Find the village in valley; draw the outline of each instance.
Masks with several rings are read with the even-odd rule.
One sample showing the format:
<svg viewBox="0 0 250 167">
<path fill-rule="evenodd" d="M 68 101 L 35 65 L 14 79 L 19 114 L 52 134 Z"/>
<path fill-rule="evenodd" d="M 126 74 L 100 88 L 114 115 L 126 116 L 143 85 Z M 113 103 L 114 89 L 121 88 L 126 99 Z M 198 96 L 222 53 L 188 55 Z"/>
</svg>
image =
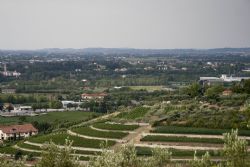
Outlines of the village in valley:
<svg viewBox="0 0 250 167">
<path fill-rule="evenodd" d="M 101 51 L 91 50 L 93 51 L 75 50 L 73 55 L 66 50 L 60 50 L 43 52 L 37 51 L 22 51 L 24 59 L 20 62 L 15 55 L 17 51 L 0 51 L 0 80 L 1 84 L 0 105 L 0 134 L 1 142 L 0 153 L 19 159 L 29 156 L 25 163 L 30 165 L 38 162 L 44 151 L 42 146 L 51 141 L 60 148 L 65 144 L 65 140 L 73 141 L 72 148 L 75 153 L 70 154 L 78 156 L 81 163 L 86 164 L 101 156 L 107 150 L 112 152 L 128 144 L 133 145 L 137 156 L 149 158 L 153 156 L 153 150 L 159 148 L 171 151 L 172 158 L 171 162 L 184 164 L 192 160 L 194 155 L 201 156 L 208 152 L 212 162 L 223 161 L 223 133 L 230 133 L 232 129 L 237 129 L 240 139 L 250 140 L 250 133 L 249 129 L 250 123 L 249 109 L 250 105 L 250 74 L 248 70 L 250 66 L 250 49 L 243 49 L 239 52 L 232 49 L 214 51 L 208 50 L 199 51 L 179 50 L 153 50 L 148 53 L 143 50 L 127 50 L 122 52 L 105 49 Z M 106 143 L 106 149 L 102 148 L 102 143 Z"/>
</svg>

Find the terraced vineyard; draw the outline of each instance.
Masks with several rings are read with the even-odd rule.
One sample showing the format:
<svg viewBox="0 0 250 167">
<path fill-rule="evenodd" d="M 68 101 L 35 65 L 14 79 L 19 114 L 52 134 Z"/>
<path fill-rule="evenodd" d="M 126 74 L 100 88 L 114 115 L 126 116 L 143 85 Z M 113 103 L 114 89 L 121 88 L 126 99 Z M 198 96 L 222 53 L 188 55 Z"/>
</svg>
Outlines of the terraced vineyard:
<svg viewBox="0 0 250 167">
<path fill-rule="evenodd" d="M 223 144 L 223 140 L 222 139 L 212 138 L 199 138 L 187 137 L 183 137 L 167 136 L 159 136 L 149 135 L 144 137 L 140 140 L 143 141 L 160 142 L 179 142 L 196 143 L 202 143 L 219 144 Z"/>
<path fill-rule="evenodd" d="M 73 145 L 74 152 L 71 154 L 77 154 L 82 161 L 88 161 L 92 157 L 98 156 L 101 152 L 101 144 L 107 142 L 108 149 L 112 150 L 126 143 L 134 143 L 137 151 L 137 155 L 144 156 L 152 156 L 152 148 L 159 147 L 164 148 L 168 148 L 176 159 L 184 159 L 182 158 L 192 159 L 196 149 L 196 155 L 201 156 L 207 151 L 209 151 L 210 155 L 217 158 L 221 156 L 221 151 L 223 144 L 222 135 L 220 135 L 228 130 L 219 130 L 199 128 L 189 128 L 170 126 L 162 126 L 153 128 L 148 124 L 133 125 L 133 123 L 121 124 L 96 120 L 96 121 L 88 123 L 87 126 L 72 127 L 66 131 L 31 137 L 27 141 L 18 143 L 14 146 L 10 147 L 5 147 L 0 150 L 1 153 L 14 154 L 19 150 L 25 155 L 32 154 L 35 156 L 39 156 L 43 150 L 42 144 L 52 141 L 61 147 L 65 144 L 65 138 L 73 141 Z M 131 115 L 122 115 L 127 118 L 137 118 L 148 112 L 149 109 L 140 107 L 135 109 L 135 113 Z M 240 131 L 241 134 L 250 135 L 250 132 L 246 131 Z M 206 147 L 209 143 L 212 148 Z M 196 136 L 197 137 L 184 136 L 186 135 Z M 219 136 L 221 138 L 215 138 Z M 209 136 L 205 135 L 209 134 Z"/>
<path fill-rule="evenodd" d="M 89 127 L 78 127 L 80 128 L 76 128 L 72 129 L 72 131 L 79 134 L 88 136 L 93 137 L 108 138 L 121 139 L 126 136 L 128 135 L 128 133 L 122 132 L 102 132 L 92 129 Z"/>
<path fill-rule="evenodd" d="M 99 129 L 109 130 L 124 131 L 132 131 L 138 128 L 140 126 L 138 125 L 129 125 L 117 124 L 101 123 L 97 123 L 92 126 Z"/>
<path fill-rule="evenodd" d="M 156 133 L 165 133 L 182 134 L 198 134 L 215 135 L 222 135 L 223 133 L 227 133 L 231 131 L 230 129 L 216 129 L 198 128 L 186 127 L 168 126 L 159 126 L 155 128 L 156 129 L 151 131 L 151 132 Z M 248 130 L 239 130 L 239 135 L 244 136 L 250 136 L 250 131 Z"/>
<path fill-rule="evenodd" d="M 18 147 L 28 149 L 36 150 L 40 151 L 43 149 L 39 146 L 38 146 L 27 144 L 23 142 L 21 142 L 17 144 Z"/>
<path fill-rule="evenodd" d="M 73 145 L 71 146 L 78 147 L 95 148 L 100 148 L 101 143 L 106 142 L 106 141 L 102 140 L 88 139 L 80 137 L 70 135 L 65 132 L 61 133 L 58 133 L 41 136 L 39 136 L 32 138 L 29 139 L 30 142 L 43 144 L 43 143 L 47 142 L 52 141 L 57 144 L 59 145 L 63 145 L 65 143 L 65 139 L 69 139 L 69 140 L 73 141 Z M 115 144 L 115 142 L 113 141 L 107 141 L 107 142 L 107 146 L 111 146 Z"/>
</svg>

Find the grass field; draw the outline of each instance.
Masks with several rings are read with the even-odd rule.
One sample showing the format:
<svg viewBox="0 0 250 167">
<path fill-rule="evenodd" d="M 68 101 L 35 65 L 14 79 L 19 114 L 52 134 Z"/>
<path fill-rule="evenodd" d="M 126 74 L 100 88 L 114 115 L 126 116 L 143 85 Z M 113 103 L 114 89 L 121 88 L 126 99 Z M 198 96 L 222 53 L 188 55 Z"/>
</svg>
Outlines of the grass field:
<svg viewBox="0 0 250 167">
<path fill-rule="evenodd" d="M 123 131 L 132 131 L 138 128 L 140 126 L 136 125 L 129 125 L 115 124 L 101 123 L 97 123 L 93 125 L 95 128 L 109 130 L 115 130 L 120 131 L 118 130 Z"/>
<path fill-rule="evenodd" d="M 218 144 L 222 144 L 224 143 L 222 139 L 210 138 L 195 138 L 183 137 L 167 136 L 158 136 L 148 135 L 141 139 L 141 141 L 145 141 L 158 142 L 186 142 L 197 143 L 201 143 Z"/>
<path fill-rule="evenodd" d="M 149 108 L 143 107 L 138 107 L 128 112 L 123 112 L 117 115 L 117 118 L 129 119 L 133 120 L 132 119 L 142 118 L 149 110 Z"/>
<path fill-rule="evenodd" d="M 167 126 L 158 126 L 160 127 L 156 127 L 156 129 L 151 132 L 156 133 L 165 133 L 182 134 L 180 133 L 187 134 L 203 134 L 218 135 L 222 135 L 224 133 L 231 132 L 231 130 L 229 129 L 215 129 L 199 128 L 185 127 Z M 239 135 L 244 136 L 250 136 L 250 131 L 248 130 L 239 130 Z"/>
<path fill-rule="evenodd" d="M 172 152 L 172 156 L 181 157 L 193 157 L 194 155 L 195 151 L 189 150 L 182 150 L 174 149 L 170 149 L 168 150 Z M 152 148 L 144 147 L 136 147 L 137 153 L 137 155 L 144 156 L 151 156 L 152 154 Z M 221 156 L 222 154 L 222 152 L 220 151 L 208 151 L 211 156 Z M 196 151 L 196 155 L 198 156 L 201 156 L 205 154 L 207 152 L 205 151 L 200 150 Z"/>
<path fill-rule="evenodd" d="M 164 89 L 163 88 L 163 86 L 130 86 L 128 87 L 134 90 L 146 90 L 150 92 L 160 90 Z"/>
<path fill-rule="evenodd" d="M 40 123 L 41 122 L 47 122 L 52 124 L 56 123 L 65 122 L 65 121 L 70 122 L 75 122 L 84 121 L 92 118 L 99 115 L 99 114 L 91 112 L 82 112 L 77 111 L 73 112 L 51 112 L 47 114 L 36 116 L 26 116 L 24 122 L 26 122 L 30 123 L 36 121 Z M 20 117 L 1 117 L 0 115 L 0 125 L 3 124 L 16 124 L 20 122 Z"/>
<path fill-rule="evenodd" d="M 128 135 L 128 133 L 120 132 L 102 132 L 92 129 L 89 127 L 81 127 L 73 129 L 72 130 L 72 131 L 77 133 L 80 134 L 88 136 L 96 137 L 107 138 L 111 138 L 120 139 Z"/>
<path fill-rule="evenodd" d="M 57 144 L 60 145 L 64 145 L 65 143 L 65 139 L 69 139 L 69 140 L 73 141 L 73 146 L 80 147 L 95 148 L 99 148 L 101 147 L 101 143 L 106 142 L 106 141 L 102 140 L 87 139 L 75 136 L 71 136 L 65 133 L 55 133 L 57 134 L 52 134 L 40 136 L 34 137 L 29 139 L 30 142 L 39 143 L 43 143 L 47 142 L 52 141 Z M 115 144 L 115 142 L 113 141 L 107 141 L 107 143 L 108 146 L 111 146 Z"/>
</svg>

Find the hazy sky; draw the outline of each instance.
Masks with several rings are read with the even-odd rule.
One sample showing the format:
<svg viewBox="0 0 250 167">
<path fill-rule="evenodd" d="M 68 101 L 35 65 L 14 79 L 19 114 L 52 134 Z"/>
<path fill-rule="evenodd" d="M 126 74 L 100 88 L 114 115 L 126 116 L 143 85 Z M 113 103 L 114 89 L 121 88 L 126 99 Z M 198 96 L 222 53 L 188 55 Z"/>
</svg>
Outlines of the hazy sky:
<svg viewBox="0 0 250 167">
<path fill-rule="evenodd" d="M 143 48 L 203 48 L 226 47 L 250 47 L 250 0 L 0 0 L 0 49 L 27 49 L 50 48 L 75 48 L 98 47 L 120 47 Z"/>
</svg>

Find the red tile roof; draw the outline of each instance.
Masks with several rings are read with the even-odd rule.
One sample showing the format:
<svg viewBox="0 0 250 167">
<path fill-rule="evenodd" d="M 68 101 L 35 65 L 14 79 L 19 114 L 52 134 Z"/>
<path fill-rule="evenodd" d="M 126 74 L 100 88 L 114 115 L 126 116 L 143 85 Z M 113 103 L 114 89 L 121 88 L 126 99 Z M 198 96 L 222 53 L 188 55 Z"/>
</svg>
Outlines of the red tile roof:
<svg viewBox="0 0 250 167">
<path fill-rule="evenodd" d="M 25 133 L 34 132 L 38 132 L 38 130 L 31 124 L 24 124 L 22 125 L 14 125 L 4 126 L 0 126 L 0 130 L 4 131 L 2 132 L 7 134 L 18 133 Z"/>
</svg>

